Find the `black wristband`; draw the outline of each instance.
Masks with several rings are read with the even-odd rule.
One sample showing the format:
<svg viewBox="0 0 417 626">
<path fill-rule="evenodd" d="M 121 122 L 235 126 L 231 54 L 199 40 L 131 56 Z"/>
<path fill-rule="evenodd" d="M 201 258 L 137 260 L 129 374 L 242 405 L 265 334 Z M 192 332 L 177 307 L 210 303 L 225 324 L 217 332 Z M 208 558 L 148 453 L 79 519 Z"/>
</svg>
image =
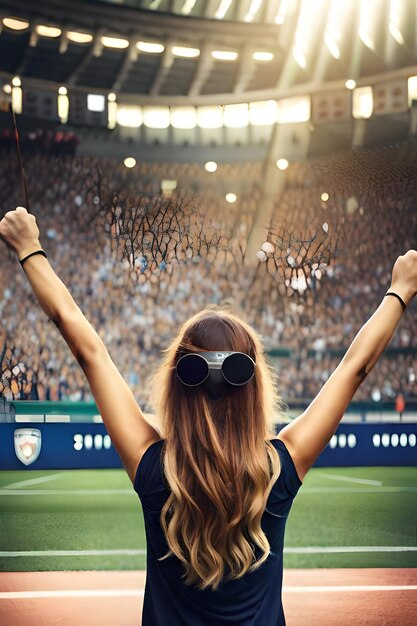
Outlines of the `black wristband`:
<svg viewBox="0 0 417 626">
<path fill-rule="evenodd" d="M 385 295 L 385 296 L 390 295 L 395 296 L 400 302 L 402 304 L 403 310 L 405 310 L 407 305 L 405 303 L 399 295 L 393 292 L 387 292 Z"/>
<path fill-rule="evenodd" d="M 41 254 L 47 258 L 47 257 L 46 253 L 42 250 L 38 250 L 26 256 L 26 257 L 19 261 L 22 267 L 23 267 L 24 260 L 25 261 L 32 256 L 37 254 Z"/>
</svg>

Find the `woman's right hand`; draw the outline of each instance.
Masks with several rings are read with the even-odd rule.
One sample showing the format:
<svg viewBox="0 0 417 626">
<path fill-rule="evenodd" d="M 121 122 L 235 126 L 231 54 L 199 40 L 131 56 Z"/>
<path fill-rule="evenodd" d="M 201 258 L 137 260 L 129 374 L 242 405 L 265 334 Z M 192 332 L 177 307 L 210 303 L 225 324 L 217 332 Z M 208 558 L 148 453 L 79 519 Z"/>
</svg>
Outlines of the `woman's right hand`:
<svg viewBox="0 0 417 626">
<path fill-rule="evenodd" d="M 409 249 L 405 254 L 398 257 L 394 265 L 392 272 L 391 284 L 388 291 L 393 291 L 399 295 L 407 305 L 417 293 L 417 251 L 413 249 Z"/>
</svg>

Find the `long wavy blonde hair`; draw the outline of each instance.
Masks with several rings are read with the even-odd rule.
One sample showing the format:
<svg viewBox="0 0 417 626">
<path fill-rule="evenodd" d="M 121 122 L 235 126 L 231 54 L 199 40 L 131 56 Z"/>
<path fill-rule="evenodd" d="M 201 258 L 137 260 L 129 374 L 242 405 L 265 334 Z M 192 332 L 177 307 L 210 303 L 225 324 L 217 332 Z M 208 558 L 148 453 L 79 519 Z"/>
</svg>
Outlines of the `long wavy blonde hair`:
<svg viewBox="0 0 417 626">
<path fill-rule="evenodd" d="M 264 358 L 262 340 L 250 325 L 231 311 L 228 306 L 210 305 L 184 323 L 165 353 L 151 380 L 151 394 L 164 438 L 164 470 L 171 492 L 161 511 L 161 524 L 170 550 L 160 560 L 176 555 L 185 567 L 185 584 L 216 590 L 223 579 L 238 579 L 247 572 L 259 568 L 269 555 L 270 545 L 261 525 L 261 520 L 271 488 L 279 476 L 281 468 L 278 454 L 269 440 L 275 436 L 273 424 L 279 417 L 284 406 L 277 394 L 273 368 Z M 186 353 L 204 350 L 240 351 L 250 355 L 256 364 L 254 377 L 244 386 L 232 389 L 231 393 L 212 401 L 202 386 L 191 388 L 184 387 L 175 372 L 176 362 Z M 256 561 L 254 545 L 261 549 L 261 557 Z"/>
</svg>

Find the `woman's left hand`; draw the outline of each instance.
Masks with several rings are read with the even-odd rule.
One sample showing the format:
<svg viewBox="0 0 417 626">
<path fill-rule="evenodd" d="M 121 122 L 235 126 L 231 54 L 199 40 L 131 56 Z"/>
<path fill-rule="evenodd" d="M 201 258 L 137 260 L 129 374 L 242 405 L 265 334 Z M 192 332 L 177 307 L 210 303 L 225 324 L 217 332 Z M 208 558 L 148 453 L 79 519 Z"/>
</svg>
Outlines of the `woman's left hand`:
<svg viewBox="0 0 417 626">
<path fill-rule="evenodd" d="M 39 230 L 37 225 L 35 216 L 27 212 L 26 208 L 18 206 L 16 210 L 7 212 L 0 222 L 0 239 L 4 240 L 6 244 L 18 254 L 19 258 L 24 251 L 31 249 L 36 245 L 40 246 L 39 237 Z"/>
</svg>

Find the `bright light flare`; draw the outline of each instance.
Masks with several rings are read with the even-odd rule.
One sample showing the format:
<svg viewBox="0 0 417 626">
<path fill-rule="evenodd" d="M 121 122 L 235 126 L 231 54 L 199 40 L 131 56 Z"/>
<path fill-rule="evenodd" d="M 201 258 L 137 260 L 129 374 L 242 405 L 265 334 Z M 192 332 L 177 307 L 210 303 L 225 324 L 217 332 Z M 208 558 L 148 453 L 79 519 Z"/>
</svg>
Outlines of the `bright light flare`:
<svg viewBox="0 0 417 626">
<path fill-rule="evenodd" d="M 26 30 L 29 26 L 29 22 L 25 20 L 20 19 L 11 17 L 7 17 L 2 20 L 4 26 L 9 29 L 19 31 Z"/>
<path fill-rule="evenodd" d="M 220 4 L 214 15 L 215 19 L 223 19 L 227 13 L 232 3 L 232 0 L 221 0 Z"/>
<path fill-rule="evenodd" d="M 171 109 L 171 124 L 174 128 L 181 129 L 192 129 L 196 127 L 197 123 L 197 115 L 195 107 L 189 106 L 182 107 L 175 107 Z"/>
<path fill-rule="evenodd" d="M 238 52 L 236 51 L 219 50 L 215 50 L 213 51 L 212 51 L 211 55 L 214 59 L 226 61 L 234 61 L 236 60 L 238 56 Z"/>
<path fill-rule="evenodd" d="M 301 6 L 294 37 L 293 56 L 297 64 L 303 69 L 307 66 L 309 57 L 311 56 L 312 49 L 317 33 L 318 27 L 323 21 L 323 14 L 324 0 L 316 0 L 313 2 L 310 0 L 302 0 Z"/>
<path fill-rule="evenodd" d="M 128 47 L 129 46 L 129 42 L 127 39 L 123 38 L 119 38 L 106 36 L 102 36 L 101 38 L 101 42 L 104 47 L 106 47 L 116 49 L 124 49 Z"/>
<path fill-rule="evenodd" d="M 289 164 L 288 160 L 284 158 L 279 158 L 281 159 L 278 159 L 276 164 L 278 169 L 282 170 L 280 171 L 284 171 L 288 168 Z"/>
<path fill-rule="evenodd" d="M 277 119 L 277 102 L 274 100 L 265 101 L 251 102 L 249 105 L 249 118 L 251 125 L 255 126 L 272 125 L 276 123 Z"/>
<path fill-rule="evenodd" d="M 69 99 L 67 93 L 67 87 L 61 86 L 58 90 L 58 115 L 62 124 L 66 124 L 68 120 L 69 108 Z"/>
<path fill-rule="evenodd" d="M 241 128 L 246 127 L 249 123 L 249 111 L 247 102 L 240 104 L 235 104 L 225 105 L 224 110 L 224 126 L 231 128 Z"/>
<path fill-rule="evenodd" d="M 117 108 L 116 115 L 117 124 L 124 127 L 135 128 L 140 127 L 143 122 L 143 116 L 141 107 L 131 106 L 125 105 L 127 106 L 121 106 Z"/>
<path fill-rule="evenodd" d="M 208 105 L 204 106 L 197 107 L 197 123 L 200 128 L 209 129 L 215 129 L 223 127 L 223 108 L 219 105 Z"/>
<path fill-rule="evenodd" d="M 182 57 L 187 58 L 194 58 L 199 56 L 200 54 L 200 50 L 196 48 L 183 46 L 173 46 L 172 48 L 172 52 L 174 56 Z"/>
<path fill-rule="evenodd" d="M 310 118 L 311 101 L 309 96 L 300 96 L 298 97 L 283 99 L 278 102 L 278 108 L 277 119 L 278 123 L 296 123 L 308 121 Z"/>
<path fill-rule="evenodd" d="M 245 23 L 246 22 L 252 22 L 260 9 L 262 5 L 263 0 L 252 0 L 249 9 L 244 18 Z"/>
<path fill-rule="evenodd" d="M 290 0 L 280 0 L 278 11 L 275 17 L 275 23 L 281 25 L 284 23 L 287 16 L 289 12 L 290 4 Z"/>
<path fill-rule="evenodd" d="M 142 52 L 153 54 L 159 54 L 163 52 L 165 48 L 163 44 L 152 42 L 138 41 L 136 44 L 137 49 Z"/>
<path fill-rule="evenodd" d="M 377 23 L 378 22 L 377 17 L 381 7 L 380 0 L 361 0 L 359 15 L 359 29 L 358 33 L 360 38 L 365 45 L 366 46 L 373 51 L 375 51 L 375 38 Z"/>
<path fill-rule="evenodd" d="M 156 107 L 148 106 L 143 108 L 143 119 L 144 125 L 150 128 L 157 129 L 164 129 L 169 127 L 171 120 L 169 107 Z"/>
<path fill-rule="evenodd" d="M 87 110 L 94 112 L 104 112 L 105 108 L 105 96 L 101 94 L 87 94 Z"/>
<path fill-rule="evenodd" d="M 392 36 L 400 45 L 404 45 L 404 39 L 401 32 L 402 13 L 403 11 L 404 3 L 399 0 L 391 0 L 390 4 L 389 15 L 389 31 Z"/>
<path fill-rule="evenodd" d="M 412 76 L 408 78 L 408 106 L 411 107 L 413 101 L 417 99 L 417 76 Z"/>
<path fill-rule="evenodd" d="M 185 0 L 185 1 L 181 9 L 181 14 L 184 15 L 189 15 L 193 9 L 196 3 L 196 0 Z"/>
<path fill-rule="evenodd" d="M 340 42 L 342 38 L 343 31 L 346 24 L 347 11 L 350 7 L 348 2 L 341 2 L 338 0 L 331 0 L 326 26 L 324 38 L 327 47 L 332 56 L 336 59 L 340 59 Z"/>
<path fill-rule="evenodd" d="M 373 110 L 373 92 L 371 86 L 366 86 L 355 89 L 353 93 L 353 103 L 352 114 L 354 118 L 359 119 L 366 119 L 371 117 Z"/>
<path fill-rule="evenodd" d="M 93 35 L 89 33 L 74 31 L 68 31 L 66 34 L 67 39 L 73 42 L 74 43 L 83 44 L 90 43 L 93 39 Z"/>
<path fill-rule="evenodd" d="M 61 28 L 45 25 L 37 25 L 35 29 L 35 32 L 40 36 L 42 36 L 52 38 L 56 38 L 60 36 L 61 34 Z"/>
<path fill-rule="evenodd" d="M 208 161 L 207 163 L 206 161 L 204 168 L 205 166 L 206 171 L 212 173 L 216 171 L 218 167 L 217 163 L 213 161 Z"/>
<path fill-rule="evenodd" d="M 252 57 L 255 61 L 266 62 L 272 61 L 275 55 L 271 52 L 265 51 L 257 51 L 253 53 Z"/>
</svg>

